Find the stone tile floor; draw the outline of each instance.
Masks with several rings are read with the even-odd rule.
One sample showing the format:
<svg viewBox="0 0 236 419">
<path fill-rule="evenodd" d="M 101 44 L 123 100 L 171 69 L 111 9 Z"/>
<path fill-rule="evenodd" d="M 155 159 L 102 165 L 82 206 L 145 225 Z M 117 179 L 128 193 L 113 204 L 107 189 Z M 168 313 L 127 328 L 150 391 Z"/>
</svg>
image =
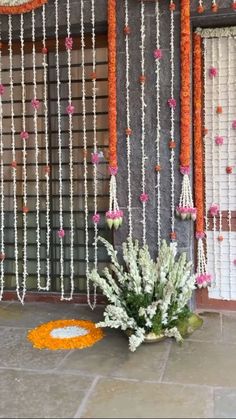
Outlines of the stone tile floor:
<svg viewBox="0 0 236 419">
<path fill-rule="evenodd" d="M 85 306 L 62 304 L 28 303 L 23 307 L 18 302 L 0 304 L 0 417 L 5 418 L 236 418 L 236 313 L 202 313 L 205 325 L 180 346 L 170 340 L 155 344 L 144 344 L 133 354 L 129 352 L 126 337 L 118 331 L 107 331 L 105 338 L 94 346 L 85 350 L 49 352 L 34 349 L 26 339 L 27 331 L 41 323 L 56 319 L 73 318 L 99 320 L 102 315 L 102 308 L 92 312 Z"/>
</svg>

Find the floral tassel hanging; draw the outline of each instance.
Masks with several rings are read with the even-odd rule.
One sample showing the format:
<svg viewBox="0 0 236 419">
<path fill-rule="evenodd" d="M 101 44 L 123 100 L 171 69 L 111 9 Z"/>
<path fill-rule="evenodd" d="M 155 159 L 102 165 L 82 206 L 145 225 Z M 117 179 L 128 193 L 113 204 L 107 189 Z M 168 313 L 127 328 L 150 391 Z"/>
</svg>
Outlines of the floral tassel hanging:
<svg viewBox="0 0 236 419">
<path fill-rule="evenodd" d="M 197 12 L 200 14 L 202 14 L 205 10 L 203 3 L 203 0 L 199 0 L 198 7 L 197 8 Z"/>
<path fill-rule="evenodd" d="M 204 228 L 204 179 L 203 156 L 204 151 L 203 148 L 203 142 L 202 133 L 203 133 L 202 114 L 202 59 L 201 36 L 195 33 L 194 38 L 194 155 L 195 177 L 195 197 L 197 209 L 196 228 L 196 238 L 198 242 L 197 247 L 197 268 L 196 283 L 199 288 L 206 287 L 211 284 L 211 276 L 207 272 L 207 266 L 204 241 L 205 237 Z"/>
<path fill-rule="evenodd" d="M 117 151 L 117 114 L 116 81 L 116 0 L 108 0 L 108 78 L 109 100 L 109 172 L 111 177 L 110 182 L 110 191 L 109 210 L 106 214 L 107 222 L 109 229 L 113 227 L 117 230 L 122 223 L 123 219 L 123 213 L 119 208 L 117 197 L 116 176 L 118 172 Z"/>
<path fill-rule="evenodd" d="M 5 271 L 4 273 L 5 250 L 5 239 L 4 228 L 5 224 L 4 197 L 4 155 L 3 132 L 3 111 L 2 96 L 5 92 L 5 88 L 2 82 L 2 52 L 0 47 L 0 213 L 1 226 L 0 231 L 0 301 L 2 300 L 4 289 L 4 279 Z M 1 27 L 2 23 L 0 19 L 0 44 L 1 42 L 1 32 L 2 28 Z"/>
<path fill-rule="evenodd" d="M 192 191 L 190 180 L 190 170 L 191 148 L 191 123 L 190 119 L 191 111 L 191 85 L 190 81 L 191 67 L 191 41 L 190 18 L 190 0 L 181 0 L 181 140 L 180 163 L 180 171 L 183 176 L 182 190 L 179 205 L 176 210 L 178 216 L 180 216 L 183 220 L 188 219 L 196 220 L 196 209 L 193 204 Z"/>
</svg>

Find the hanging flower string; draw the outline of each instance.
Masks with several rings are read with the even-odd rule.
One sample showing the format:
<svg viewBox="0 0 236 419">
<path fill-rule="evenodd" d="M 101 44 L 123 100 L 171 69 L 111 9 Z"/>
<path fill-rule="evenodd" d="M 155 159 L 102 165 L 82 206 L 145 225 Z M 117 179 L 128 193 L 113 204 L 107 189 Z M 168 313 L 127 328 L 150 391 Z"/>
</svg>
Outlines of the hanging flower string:
<svg viewBox="0 0 236 419">
<path fill-rule="evenodd" d="M 72 80 L 71 67 L 72 59 L 73 39 L 71 35 L 71 19 L 70 0 L 67 0 L 66 6 L 67 26 L 67 36 L 65 40 L 65 45 L 67 52 L 68 79 L 68 101 L 67 112 L 69 120 L 69 160 L 70 182 L 70 294 L 67 298 L 62 293 L 61 298 L 62 300 L 71 301 L 73 297 L 74 289 L 74 175 L 73 152 L 73 116 L 75 109 L 74 105 L 72 103 Z"/>
<path fill-rule="evenodd" d="M 98 172 L 97 165 L 100 161 L 99 154 L 97 148 L 97 92 L 97 87 L 96 64 L 96 38 L 95 27 L 96 23 L 95 18 L 95 0 L 91 0 L 91 12 L 92 34 L 92 62 L 93 66 L 92 73 L 92 85 L 93 107 L 93 152 L 92 156 L 94 180 L 93 184 L 94 192 L 94 213 L 93 217 L 94 229 L 94 269 L 97 270 L 98 264 L 98 225 L 101 219 L 100 215 L 98 212 L 98 204 L 97 200 L 98 190 L 98 180 L 97 176 Z M 97 289 L 95 284 L 94 286 L 94 300 L 91 304 L 89 282 L 87 283 L 88 303 L 93 310 L 96 306 L 96 301 Z M 96 161 L 94 161 L 94 156 L 98 157 Z"/>
<path fill-rule="evenodd" d="M 41 284 L 41 266 L 40 251 L 41 247 L 40 226 L 40 193 L 39 162 L 39 153 L 38 130 L 38 111 L 40 107 L 40 102 L 37 98 L 37 86 L 36 63 L 36 58 L 35 35 L 35 13 L 33 9 L 32 14 L 32 50 L 33 72 L 33 94 L 34 96 L 31 103 L 33 109 L 34 117 L 34 131 L 35 153 L 35 166 L 36 186 L 35 184 L 36 190 L 36 236 L 37 258 L 37 282 L 38 290 L 40 290 Z"/>
<path fill-rule="evenodd" d="M 227 194 L 228 198 L 228 227 L 229 233 L 228 237 L 229 247 L 229 266 L 230 278 L 233 278 L 233 254 L 232 249 L 233 251 L 232 234 L 232 224 L 231 201 L 231 195 L 230 191 L 232 190 L 231 178 L 232 168 L 230 165 L 233 153 L 231 153 L 231 131 L 232 127 L 228 119 L 227 130 L 227 155 L 229 160 L 228 165 L 226 169 L 227 179 L 227 186 L 228 190 Z M 231 94 L 232 90 L 231 87 L 234 81 L 230 79 L 232 77 L 230 73 L 229 67 L 228 67 L 227 78 L 227 114 L 229 118 L 232 113 L 231 108 Z M 227 39 L 227 56 L 228 66 L 229 66 L 231 61 L 230 44 L 230 36 Z M 232 285 L 230 280 L 229 283 L 229 300 L 233 299 L 232 298 Z"/>
<path fill-rule="evenodd" d="M 198 242 L 197 249 L 197 269 L 196 282 L 199 288 L 208 286 L 211 282 L 211 277 L 207 272 L 207 265 L 204 244 L 205 235 L 204 230 L 204 179 L 203 156 L 203 140 L 202 135 L 203 131 L 202 116 L 202 62 L 202 57 L 201 36 L 197 34 L 194 34 L 194 156 L 195 178 L 195 198 L 197 210 L 196 226 L 196 238 Z"/>
<path fill-rule="evenodd" d="M 50 238 L 51 234 L 50 217 L 50 166 L 49 151 L 48 114 L 48 96 L 47 73 L 48 66 L 47 61 L 47 54 L 48 52 L 46 44 L 46 14 L 45 5 L 43 5 L 42 12 L 42 23 L 43 37 L 42 44 L 43 72 L 43 82 L 44 114 L 44 131 L 45 147 L 45 151 L 46 165 L 44 169 L 45 173 L 46 185 L 46 286 L 40 286 L 40 290 L 49 291 L 51 282 L 50 273 Z"/>
<path fill-rule="evenodd" d="M 179 205 L 176 211 L 177 213 L 183 220 L 188 219 L 196 220 L 196 209 L 193 204 L 192 191 L 190 180 L 191 145 L 191 123 L 190 119 L 191 109 L 191 87 L 190 78 L 191 66 L 190 62 L 191 52 L 191 41 L 190 18 L 190 4 L 189 0 L 181 0 L 181 95 L 180 93 L 181 101 L 181 140 L 180 163 L 180 171 L 183 176 L 182 188 Z"/>
<path fill-rule="evenodd" d="M 27 276 L 28 275 L 27 268 L 27 217 L 28 212 L 27 199 L 27 140 L 29 139 L 29 135 L 26 129 L 26 103 L 25 74 L 24 49 L 24 15 L 22 14 L 20 18 L 20 25 L 21 27 L 20 32 L 21 54 L 21 79 L 22 101 L 22 131 L 20 135 L 23 142 L 23 148 L 22 152 L 23 162 L 23 283 L 26 284 Z"/>
<path fill-rule="evenodd" d="M 171 121 L 170 126 L 170 139 L 169 143 L 170 153 L 171 177 L 171 230 L 170 237 L 172 241 L 176 241 L 175 222 L 175 172 L 174 174 L 175 166 L 175 149 L 176 145 L 175 138 L 175 111 L 177 103 L 174 97 L 174 90 L 175 70 L 175 66 L 174 57 L 175 53 L 174 42 L 174 13 L 176 6 L 173 0 L 170 0 L 169 8 L 170 10 L 170 61 L 171 80 L 170 85 L 170 93 L 171 97 L 168 100 L 168 105 L 170 109 L 170 117 Z"/>
<path fill-rule="evenodd" d="M 19 265 L 18 242 L 18 217 L 17 194 L 17 184 L 16 179 L 17 163 L 16 159 L 15 138 L 15 129 L 14 106 L 14 91 L 13 68 L 13 60 L 12 37 L 12 17 L 10 14 L 8 17 L 8 26 L 9 34 L 8 32 L 9 41 L 9 69 L 10 91 L 11 115 L 11 130 L 12 152 L 12 161 L 11 165 L 12 169 L 13 191 L 13 197 L 14 219 L 14 245 L 15 267 L 15 276 L 17 297 L 23 305 L 26 291 L 25 283 L 21 293 L 21 288 L 19 280 Z"/>
<path fill-rule="evenodd" d="M 0 301 L 2 300 L 4 289 L 4 278 L 5 274 L 4 270 L 5 252 L 5 228 L 4 230 L 5 224 L 5 219 L 4 202 L 5 204 L 4 195 L 4 154 L 3 131 L 3 108 L 2 97 L 5 91 L 4 85 L 2 83 L 2 51 L 0 47 L 0 195 L 1 193 L 0 202 L 0 213 L 1 211 L 0 218 L 1 222 L 0 233 Z M 2 35 L 2 23 L 0 19 L 0 45 L 1 43 L 2 39 L 1 33 Z"/>
<path fill-rule="evenodd" d="M 160 61 L 162 58 L 162 51 L 160 47 L 160 17 L 159 2 L 157 1 L 155 6 L 156 28 L 156 48 L 154 52 L 154 57 L 156 61 L 156 168 L 155 166 L 156 174 L 156 186 L 157 208 L 157 240 L 158 252 L 161 244 L 161 173 L 160 150 L 160 133 L 161 129 L 160 118 Z"/>
<path fill-rule="evenodd" d="M 109 173 L 111 177 L 110 182 L 110 189 L 109 210 L 106 214 L 107 223 L 110 228 L 114 227 L 116 230 L 122 223 L 123 217 L 123 213 L 119 208 L 117 198 L 116 176 L 118 172 L 117 151 L 117 106 L 116 99 L 117 101 L 116 86 L 116 0 L 108 0 L 108 52 L 109 58 L 108 67 L 108 71 L 109 107 Z"/>
<path fill-rule="evenodd" d="M 131 239 L 133 235 L 132 218 L 132 198 L 131 175 L 131 144 L 130 144 L 132 136 L 131 122 L 130 107 L 130 62 L 129 39 L 131 31 L 129 25 L 129 7 L 128 0 L 125 0 L 125 25 L 124 29 L 125 39 L 125 49 L 126 65 L 125 69 L 126 75 L 125 81 L 126 79 L 126 138 L 127 160 L 127 169 L 128 203 L 128 212 L 129 232 L 129 236 Z"/>
</svg>

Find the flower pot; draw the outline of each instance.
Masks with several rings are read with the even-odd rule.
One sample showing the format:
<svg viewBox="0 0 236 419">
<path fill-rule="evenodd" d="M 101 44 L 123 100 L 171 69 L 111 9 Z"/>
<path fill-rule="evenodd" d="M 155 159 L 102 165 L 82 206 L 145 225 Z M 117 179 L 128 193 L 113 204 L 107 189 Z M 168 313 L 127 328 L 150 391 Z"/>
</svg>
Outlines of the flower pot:
<svg viewBox="0 0 236 419">
<path fill-rule="evenodd" d="M 166 339 L 166 336 L 163 334 L 156 335 L 155 333 L 151 332 L 147 332 L 145 335 L 145 339 L 144 339 L 143 343 L 154 343 L 162 341 Z M 130 329 L 128 329 L 124 331 L 127 336 L 130 337 L 134 332 Z"/>
</svg>

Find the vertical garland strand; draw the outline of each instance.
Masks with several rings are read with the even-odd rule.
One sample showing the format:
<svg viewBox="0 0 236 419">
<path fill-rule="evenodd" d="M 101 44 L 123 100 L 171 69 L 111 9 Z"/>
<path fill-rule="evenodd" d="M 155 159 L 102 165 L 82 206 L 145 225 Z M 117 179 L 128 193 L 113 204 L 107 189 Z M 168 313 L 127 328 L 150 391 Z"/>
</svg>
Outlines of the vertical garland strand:
<svg viewBox="0 0 236 419">
<path fill-rule="evenodd" d="M 41 246 L 40 229 L 40 188 L 39 181 L 40 183 L 39 172 L 39 154 L 38 131 L 38 111 L 40 104 L 39 100 L 37 98 L 37 89 L 36 66 L 36 58 L 35 35 L 35 12 L 36 11 L 32 10 L 32 51 L 33 73 L 33 94 L 34 96 L 31 103 L 33 108 L 34 114 L 34 130 L 35 152 L 35 160 L 36 190 L 36 235 L 37 257 L 37 283 L 38 289 L 40 289 L 41 283 L 41 271 L 40 250 Z"/>
<path fill-rule="evenodd" d="M 229 161 L 228 162 L 228 166 L 231 170 L 231 158 L 232 160 L 231 153 L 231 128 L 230 124 L 231 110 L 231 85 L 232 81 L 230 75 L 230 43 L 231 39 L 229 36 L 227 39 L 227 65 L 228 69 L 227 88 L 227 113 L 228 117 L 227 130 L 227 153 Z M 229 264 L 230 277 L 229 284 L 229 300 L 233 299 L 232 298 L 232 292 L 231 281 L 233 277 L 233 273 L 232 266 L 233 265 L 232 248 L 233 248 L 231 240 L 232 230 L 232 220 L 231 207 L 230 209 L 231 203 L 231 198 L 230 200 L 231 192 L 231 178 L 230 172 L 226 175 L 228 176 L 227 181 L 228 194 L 227 192 L 228 200 L 228 214 L 229 248 L 229 258 L 228 256 Z"/>
<path fill-rule="evenodd" d="M 44 114 L 44 126 L 45 148 L 45 152 L 46 164 L 45 168 L 46 190 L 46 279 L 46 287 L 40 287 L 40 291 L 41 290 L 49 291 L 51 282 L 50 273 L 50 238 L 51 234 L 50 219 L 50 166 L 49 151 L 48 112 L 48 96 L 47 73 L 47 58 L 46 35 L 46 11 L 44 4 L 42 10 L 42 15 L 43 45 L 42 51 L 43 57 L 43 80 Z"/>
<path fill-rule="evenodd" d="M 21 54 L 21 79 L 22 101 L 22 127 L 21 138 L 23 142 L 23 148 L 22 152 L 23 162 L 23 284 L 25 284 L 28 275 L 27 270 L 27 214 L 28 210 L 27 203 L 27 150 L 26 143 L 29 136 L 26 130 L 26 103 L 25 74 L 24 48 L 24 16 L 25 15 L 21 14 L 20 19 L 20 32 Z"/>
<path fill-rule="evenodd" d="M 65 297 L 62 294 L 62 300 L 71 301 L 73 297 L 74 289 L 74 175 L 73 152 L 73 119 L 74 107 L 72 104 L 72 83 L 71 64 L 72 58 L 71 51 L 73 47 L 73 39 L 71 36 L 71 26 L 70 21 L 71 15 L 70 4 L 70 0 L 67 0 L 66 6 L 67 24 L 67 36 L 65 44 L 67 51 L 68 73 L 68 104 L 67 111 L 69 119 L 69 158 L 70 180 L 70 277 L 71 289 L 69 297 Z"/>
<path fill-rule="evenodd" d="M 170 69 L 171 73 L 170 92 L 170 97 L 169 101 L 170 107 L 170 115 L 171 121 L 170 132 L 171 142 L 170 140 L 171 148 L 171 154 L 170 158 L 171 170 L 171 240 L 176 240 L 175 225 L 175 175 L 174 171 L 175 161 L 175 120 L 174 116 L 176 104 L 174 97 L 174 84 L 175 74 L 174 51 L 174 15 L 175 5 L 173 0 L 170 0 L 170 20 L 171 18 L 170 27 Z"/>
<path fill-rule="evenodd" d="M 87 151 L 87 136 L 86 113 L 86 96 L 85 61 L 85 39 L 84 16 L 84 0 L 81 0 L 81 58 L 82 80 L 82 118 L 83 140 L 83 150 L 84 154 L 83 158 L 84 168 L 84 211 L 85 233 L 85 259 L 86 267 L 87 289 L 87 301 L 90 308 L 93 308 L 90 297 L 89 269 L 89 241 L 88 218 L 88 174 Z"/>
<path fill-rule="evenodd" d="M 161 129 L 160 120 L 160 62 L 159 58 L 161 58 L 162 54 L 160 47 L 160 17 L 159 2 L 157 1 L 155 6 L 156 26 L 156 49 L 155 53 L 156 63 L 156 174 L 157 172 L 156 179 L 156 185 L 157 207 L 157 241 L 158 251 L 160 250 L 161 240 L 161 177 L 160 170 L 161 172 L 160 151 L 160 133 Z"/>
<path fill-rule="evenodd" d="M 132 198 L 131 175 L 131 146 L 130 142 L 131 142 L 132 131 L 131 126 L 130 103 L 130 64 L 129 41 L 130 30 L 129 25 L 129 7 L 128 0 L 125 0 L 125 51 L 126 65 L 125 69 L 126 73 L 126 79 L 125 77 L 126 83 L 126 137 L 127 159 L 127 175 L 128 197 L 128 213 L 129 233 L 129 237 L 131 240 L 133 236 L 132 217 Z"/>
<path fill-rule="evenodd" d="M 20 293 L 19 272 L 19 265 L 18 242 L 18 219 L 17 192 L 17 183 L 16 179 L 17 171 L 16 152 L 15 147 L 15 129 L 14 106 L 14 92 L 13 69 L 13 61 L 12 38 L 12 17 L 10 14 L 8 17 L 8 23 L 9 35 L 8 33 L 9 41 L 9 68 L 10 90 L 11 114 L 11 129 L 12 151 L 12 162 L 11 164 L 12 168 L 13 190 L 13 195 L 14 217 L 14 245 L 15 267 L 15 272 L 16 288 L 17 296 L 23 305 L 26 290 L 23 286 L 22 297 Z"/>
<path fill-rule="evenodd" d="M 145 126 L 146 114 L 145 91 L 145 83 L 146 79 L 145 74 L 145 36 L 146 38 L 145 31 L 145 5 L 143 0 L 141 0 L 141 25 L 140 27 L 141 43 L 140 47 L 141 51 L 141 75 L 140 79 L 141 89 L 141 157 L 141 178 L 142 192 L 140 198 L 143 207 L 142 212 L 143 236 L 143 244 L 146 245 L 146 205 L 148 200 L 148 196 L 146 192 L 146 172 L 145 168 L 146 164 L 145 147 L 146 133 Z"/>
<path fill-rule="evenodd" d="M 4 92 L 4 87 L 2 84 L 2 50 L 0 47 L 0 84 L 1 88 L 0 99 L 0 180 L 0 195 L 1 193 L 0 202 L 1 213 L 0 218 L 1 222 L 0 235 L 0 289 L 0 301 L 2 300 L 4 289 L 4 278 L 5 274 L 4 271 L 5 249 L 5 241 L 4 228 L 5 224 L 4 199 L 4 154 L 3 131 L 3 110 L 2 95 Z M 0 44 L 2 40 L 2 22 L 0 19 Z"/>
<path fill-rule="evenodd" d="M 58 156 L 59 162 L 58 160 L 59 172 L 59 229 L 57 233 L 60 241 L 60 271 L 61 293 L 61 300 L 65 299 L 64 298 L 64 246 L 63 241 L 65 234 L 64 228 L 63 211 L 63 189 L 62 166 L 62 144 L 61 121 L 61 109 L 60 86 L 61 85 L 60 78 L 60 71 L 59 48 L 59 0 L 55 0 L 55 27 L 56 49 L 56 67 L 57 89 L 57 102 L 58 124 Z"/>
<path fill-rule="evenodd" d="M 204 123 L 203 129 L 204 141 L 204 156 L 203 154 L 205 164 L 204 179 L 204 195 L 205 217 L 205 230 L 206 240 L 205 244 L 206 258 L 207 261 L 208 250 L 207 252 L 208 246 L 207 237 L 209 229 L 209 225 L 208 210 L 206 199 L 207 195 L 207 184 L 206 180 L 208 176 L 208 170 L 206 162 L 207 148 L 207 138 L 208 130 L 206 126 L 206 82 L 207 78 L 206 73 L 207 73 L 206 60 L 206 49 L 207 47 L 206 42 L 206 38 L 203 38 L 203 87 L 204 85 L 203 99 L 204 103 L 203 104 L 203 115 L 204 119 L 203 123 Z"/>
<path fill-rule="evenodd" d="M 211 105 L 212 121 L 211 139 L 212 145 L 211 144 L 212 162 L 212 173 L 213 191 L 212 189 L 213 197 L 213 202 L 211 208 L 213 208 L 212 212 L 210 208 L 213 218 L 213 255 L 214 259 L 213 263 L 214 267 L 214 273 L 213 271 L 214 279 L 213 277 L 214 283 L 213 282 L 214 287 L 216 285 L 217 275 L 217 267 L 216 244 L 216 220 L 216 216 L 218 212 L 218 204 L 215 203 L 216 196 L 215 191 L 215 135 L 215 104 L 214 100 L 215 100 L 214 96 L 215 90 L 215 76 L 213 76 L 212 79 L 212 101 Z M 212 39 L 211 46 L 211 55 L 212 63 L 213 67 L 211 68 L 215 69 L 215 52 L 214 39 Z M 217 211 L 214 211 L 214 208 L 217 208 Z"/>
</svg>

